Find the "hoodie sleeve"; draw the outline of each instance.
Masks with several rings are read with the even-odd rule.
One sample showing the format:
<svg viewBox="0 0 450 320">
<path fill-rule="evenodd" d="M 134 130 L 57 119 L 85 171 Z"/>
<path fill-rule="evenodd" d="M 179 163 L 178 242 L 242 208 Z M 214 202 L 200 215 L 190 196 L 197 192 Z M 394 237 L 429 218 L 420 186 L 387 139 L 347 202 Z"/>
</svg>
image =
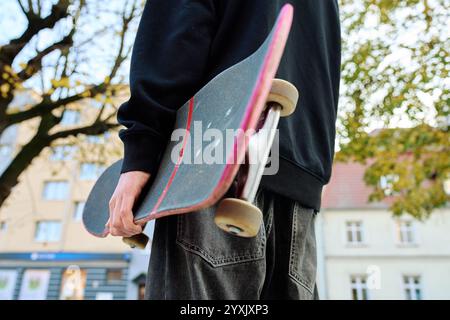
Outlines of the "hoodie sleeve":
<svg viewBox="0 0 450 320">
<path fill-rule="evenodd" d="M 206 66 L 210 47 L 215 31 L 216 19 L 213 0 L 148 0 L 145 6 L 136 37 L 131 60 L 130 81 L 131 98 L 120 107 L 118 113 L 118 121 L 127 128 L 121 130 L 119 135 L 124 144 L 124 159 L 122 167 L 122 173 L 130 171 L 142 171 L 150 173 L 154 173 L 158 167 L 161 154 L 167 143 L 173 128 L 176 112 L 199 88 L 206 71 Z"/>
</svg>

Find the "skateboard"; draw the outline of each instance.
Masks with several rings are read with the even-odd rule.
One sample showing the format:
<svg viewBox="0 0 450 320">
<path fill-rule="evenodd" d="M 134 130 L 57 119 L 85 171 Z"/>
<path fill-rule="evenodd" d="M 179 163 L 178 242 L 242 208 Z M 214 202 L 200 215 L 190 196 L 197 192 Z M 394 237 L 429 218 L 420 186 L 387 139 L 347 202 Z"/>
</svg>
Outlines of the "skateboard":
<svg viewBox="0 0 450 320">
<path fill-rule="evenodd" d="M 299 96 L 297 89 L 291 84 L 275 77 L 289 34 L 293 17 L 293 7 L 287 3 L 282 9 L 271 32 L 258 50 L 245 59 L 217 75 L 177 111 L 174 131 L 179 133 L 178 140 L 169 142 L 163 154 L 158 172 L 141 195 L 133 209 L 135 223 L 144 224 L 151 220 L 170 215 L 189 213 L 216 205 L 215 222 L 219 228 L 234 235 L 244 237 L 255 237 L 259 231 L 262 221 L 262 212 L 252 204 L 254 199 L 268 159 L 280 117 L 287 116 L 294 112 Z M 87 199 L 83 214 L 83 223 L 87 231 L 98 238 L 107 236 L 105 225 L 109 217 L 109 202 L 119 179 L 122 161 L 120 160 L 105 170 L 96 182 Z M 205 129 L 212 129 L 216 136 L 215 145 L 219 145 L 225 161 L 200 161 L 204 152 L 211 147 L 211 140 L 204 141 L 202 133 L 194 128 L 200 124 Z M 144 234 L 122 239 L 132 247 L 145 248 L 149 238 Z M 232 197 L 224 198 L 233 183 L 238 185 Z M 229 132 L 234 132 L 230 141 L 223 141 Z"/>
</svg>

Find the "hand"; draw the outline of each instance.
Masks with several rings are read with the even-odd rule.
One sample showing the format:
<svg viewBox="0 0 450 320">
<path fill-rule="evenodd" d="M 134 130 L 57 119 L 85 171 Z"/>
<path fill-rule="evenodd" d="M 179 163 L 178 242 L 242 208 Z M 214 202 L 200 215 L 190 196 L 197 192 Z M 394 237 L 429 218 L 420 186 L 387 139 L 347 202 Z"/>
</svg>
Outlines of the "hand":
<svg viewBox="0 0 450 320">
<path fill-rule="evenodd" d="M 142 233 L 142 226 L 135 223 L 132 210 L 135 202 L 144 187 L 149 180 L 150 174 L 138 171 L 126 172 L 120 176 L 119 181 L 113 195 L 112 196 L 109 203 L 110 217 L 105 226 L 109 233 L 113 236 L 117 236 L 130 237 L 134 235 Z"/>
</svg>

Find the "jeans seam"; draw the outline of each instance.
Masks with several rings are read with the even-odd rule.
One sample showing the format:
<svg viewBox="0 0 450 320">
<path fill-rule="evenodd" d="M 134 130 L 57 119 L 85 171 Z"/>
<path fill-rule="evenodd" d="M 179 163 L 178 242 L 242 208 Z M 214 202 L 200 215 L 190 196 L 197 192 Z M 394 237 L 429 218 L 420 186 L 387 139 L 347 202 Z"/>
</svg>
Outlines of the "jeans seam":
<svg viewBox="0 0 450 320">
<path fill-rule="evenodd" d="M 265 232 L 266 232 L 265 236 L 265 240 L 267 240 L 267 238 L 271 231 L 273 223 L 273 214 L 274 210 L 273 205 L 273 198 L 269 198 L 270 203 L 267 212 L 267 217 L 268 215 L 267 221 L 267 225 L 263 223 L 264 224 Z M 255 203 L 254 203 L 259 209 L 264 208 L 265 203 L 265 199 L 264 194 L 261 189 L 259 189 L 255 198 Z"/>
<path fill-rule="evenodd" d="M 272 229 L 273 223 L 273 213 L 274 207 L 273 209 L 273 204 L 272 202 L 268 210 L 268 212 L 267 227 L 265 229 L 266 233 L 266 237 L 264 238 L 268 239 L 267 238 L 270 233 Z"/>
<path fill-rule="evenodd" d="M 199 256 L 212 266 L 214 267 L 218 267 L 235 264 L 254 261 L 260 260 L 264 258 L 264 249 L 265 245 L 264 240 L 264 236 L 259 240 L 258 247 L 258 252 L 254 254 L 248 254 L 234 255 L 218 259 L 213 257 L 210 253 L 200 247 L 181 239 L 182 229 L 182 215 L 177 220 L 177 236 L 176 243 L 188 251 Z"/>
<path fill-rule="evenodd" d="M 296 282 L 303 287 L 309 292 L 313 295 L 313 290 L 309 284 L 302 278 L 298 272 L 294 270 L 294 257 L 296 256 L 295 243 L 295 238 L 297 234 L 297 218 L 299 207 L 298 203 L 296 202 L 294 203 L 293 218 L 291 237 L 290 246 L 289 269 L 289 276 Z"/>
</svg>

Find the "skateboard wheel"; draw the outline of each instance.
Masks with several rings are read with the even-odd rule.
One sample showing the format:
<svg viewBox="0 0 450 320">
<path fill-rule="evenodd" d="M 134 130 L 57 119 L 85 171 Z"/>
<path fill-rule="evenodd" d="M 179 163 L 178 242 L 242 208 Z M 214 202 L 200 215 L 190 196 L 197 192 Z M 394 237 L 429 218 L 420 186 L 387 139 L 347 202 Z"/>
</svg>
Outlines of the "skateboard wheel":
<svg viewBox="0 0 450 320">
<path fill-rule="evenodd" d="M 148 236 L 144 235 L 146 234 L 140 233 L 142 234 L 135 235 L 131 237 L 125 237 L 123 238 L 123 242 L 130 246 L 132 248 L 145 249 L 149 240 Z"/>
<path fill-rule="evenodd" d="M 259 208 L 246 201 L 233 198 L 228 198 L 221 201 L 216 211 L 215 220 L 216 225 L 221 229 L 231 234 L 241 237 L 245 237 L 247 238 L 254 237 L 258 234 L 262 221 L 262 214 Z"/>
<path fill-rule="evenodd" d="M 272 87 L 266 103 L 278 103 L 282 108 L 280 115 L 284 117 L 291 115 L 295 111 L 297 103 L 298 103 L 299 95 L 298 91 L 295 86 L 287 81 L 279 79 L 274 79 L 272 83 Z"/>
</svg>

